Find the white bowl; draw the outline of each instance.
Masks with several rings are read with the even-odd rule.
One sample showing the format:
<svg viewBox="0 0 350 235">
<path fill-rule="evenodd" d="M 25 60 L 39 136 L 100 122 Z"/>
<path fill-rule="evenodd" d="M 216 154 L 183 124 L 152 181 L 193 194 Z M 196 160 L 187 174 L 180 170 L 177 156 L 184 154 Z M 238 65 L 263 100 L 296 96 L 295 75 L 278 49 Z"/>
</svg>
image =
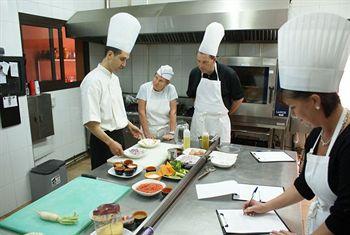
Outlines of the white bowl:
<svg viewBox="0 0 350 235">
<path fill-rule="evenodd" d="M 130 147 L 132 148 L 127 149 L 124 151 L 124 155 L 129 158 L 135 159 L 142 158 L 145 154 L 145 150 L 141 148 L 134 147 Z"/>
<path fill-rule="evenodd" d="M 160 142 L 160 140 L 158 139 L 143 139 L 138 142 L 138 143 L 141 147 L 148 148 L 153 148 L 157 146 Z"/>
<path fill-rule="evenodd" d="M 145 196 L 153 196 L 161 192 L 162 189 L 166 187 L 166 184 L 163 183 L 158 180 L 148 179 L 144 179 L 132 185 L 132 189 L 139 194 Z M 145 183 L 153 183 L 158 184 L 162 186 L 162 188 L 161 188 L 157 191 L 150 193 L 143 192 L 138 190 L 137 188 L 142 184 L 144 184 Z"/>
</svg>

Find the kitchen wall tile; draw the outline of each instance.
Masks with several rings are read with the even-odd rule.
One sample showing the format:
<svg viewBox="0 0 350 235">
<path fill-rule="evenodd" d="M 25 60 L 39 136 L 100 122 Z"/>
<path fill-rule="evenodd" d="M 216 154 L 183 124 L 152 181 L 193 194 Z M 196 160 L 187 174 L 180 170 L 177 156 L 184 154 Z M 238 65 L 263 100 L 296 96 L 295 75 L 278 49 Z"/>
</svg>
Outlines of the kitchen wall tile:
<svg viewBox="0 0 350 235">
<path fill-rule="evenodd" d="M 63 20 L 67 20 L 74 15 L 75 11 L 74 10 L 64 9 L 62 11 L 60 10 L 54 11 L 53 14 L 53 18 L 61 19 Z M 59 9 L 58 7 L 57 9 Z"/>
<path fill-rule="evenodd" d="M 134 76 L 133 79 L 133 93 L 138 93 L 140 86 L 144 83 L 148 81 L 147 78 L 148 77 L 142 76 Z"/>
<path fill-rule="evenodd" d="M 56 15 L 59 11 L 63 11 L 63 9 L 59 8 L 55 8 L 50 5 L 42 3 L 39 3 L 39 10 L 40 16 L 52 18 L 57 18 L 55 17 Z"/>
<path fill-rule="evenodd" d="M 18 12 L 30 14 L 36 15 L 40 15 L 40 10 L 39 3 L 33 1 L 27 0 L 17 0 L 17 6 Z"/>
<path fill-rule="evenodd" d="M 110 7 L 112 8 L 117 7 L 121 7 L 128 6 L 129 0 L 111 0 L 110 3 Z"/>
<path fill-rule="evenodd" d="M 181 44 L 170 44 L 169 51 L 170 52 L 169 55 L 174 56 L 181 56 L 182 54 L 182 50 L 183 48 Z"/>
<path fill-rule="evenodd" d="M 16 1 L 2 0 L 0 2 L 0 20 L 9 22 L 16 23 L 18 24 L 19 20 L 18 19 L 17 9 L 17 5 Z"/>
<path fill-rule="evenodd" d="M 12 172 L 11 163 L 8 151 L 7 151 L 3 153 L 0 153 L 0 164 L 1 168 L 0 173 L 0 188 L 12 182 L 13 182 Z M 2 199 L 1 195 L 0 193 L 0 196 Z"/>
<path fill-rule="evenodd" d="M 8 185 L 1 187 L 0 188 L 0 198 L 1 196 L 0 205 L 0 216 L 2 216 L 8 213 L 14 209 L 16 208 L 16 202 L 14 185 L 12 184 L 8 184 Z"/>
<path fill-rule="evenodd" d="M 268 43 L 270 44 L 261 44 L 261 55 L 262 57 L 271 58 L 277 58 L 278 54 L 278 48 L 277 43 L 270 43 L 272 44 Z"/>
<path fill-rule="evenodd" d="M 5 48 L 5 55 L 16 56 L 22 56 L 22 52 L 21 41 L 19 25 L 18 23 L 8 22 L 3 22 L 3 28 L 1 46 Z"/>
<path fill-rule="evenodd" d="M 145 56 L 147 57 L 148 55 L 149 45 L 140 44 L 136 44 L 133 49 L 131 53 L 132 56 Z"/>
<path fill-rule="evenodd" d="M 12 170 L 12 176 L 14 180 L 18 180 L 18 179 L 26 177 L 28 173 L 33 166 L 29 164 L 33 161 L 30 160 L 33 159 L 32 154 L 29 150 L 29 148 L 25 147 L 27 148 L 20 148 L 16 150 L 11 152 L 10 150 L 9 154 Z"/>
<path fill-rule="evenodd" d="M 226 49 L 225 56 L 238 56 L 239 54 L 239 44 L 237 43 L 227 43 L 226 45 Z"/>
<path fill-rule="evenodd" d="M 191 70 L 197 66 L 196 63 L 196 57 L 192 55 L 186 55 L 188 56 L 183 56 L 182 65 L 182 77 L 187 78 L 188 78 L 191 71 Z"/>
<path fill-rule="evenodd" d="M 61 149 L 55 149 L 55 152 L 48 155 L 42 158 L 37 160 L 34 162 L 35 166 L 37 166 L 47 161 L 52 159 L 65 160 L 62 156 L 59 150 Z"/>
<path fill-rule="evenodd" d="M 19 179 L 14 182 L 15 193 L 16 203 L 16 207 L 19 207 L 26 203 L 27 203 L 31 201 L 31 190 L 30 188 L 29 173 L 26 177 Z"/>
<path fill-rule="evenodd" d="M 80 11 L 91 10 L 100 9 L 104 8 L 104 1 L 88 0 L 74 0 L 74 8 L 76 11 Z"/>
<path fill-rule="evenodd" d="M 27 147 L 30 143 L 28 143 L 27 136 L 28 126 L 24 126 L 23 124 L 19 124 L 19 125 L 8 127 L 8 148 L 10 152 L 17 150 L 19 148 Z"/>
<path fill-rule="evenodd" d="M 159 56 L 168 56 L 170 52 L 170 49 L 169 44 L 154 44 L 149 46 L 149 51 L 150 57 Z"/>
<path fill-rule="evenodd" d="M 1 128 L 0 131 L 0 155 L 3 154 L 7 153 L 8 149 L 8 141 L 7 132 L 7 128 Z"/>
<path fill-rule="evenodd" d="M 193 57 L 194 59 L 198 51 L 200 44 L 182 44 L 182 55 L 186 56 L 189 55 Z"/>
<path fill-rule="evenodd" d="M 239 56 L 250 56 L 257 57 L 261 56 L 260 53 L 260 44 L 246 43 L 241 43 L 239 49 Z"/>
</svg>

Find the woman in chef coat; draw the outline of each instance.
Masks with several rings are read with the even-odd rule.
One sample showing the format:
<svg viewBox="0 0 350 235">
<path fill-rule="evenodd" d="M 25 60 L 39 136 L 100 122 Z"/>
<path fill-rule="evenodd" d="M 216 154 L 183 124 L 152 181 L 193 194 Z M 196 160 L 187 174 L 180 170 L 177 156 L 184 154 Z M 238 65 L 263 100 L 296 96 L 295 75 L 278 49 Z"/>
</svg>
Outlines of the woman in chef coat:
<svg viewBox="0 0 350 235">
<path fill-rule="evenodd" d="M 174 133 L 176 126 L 176 122 L 177 100 L 178 96 L 175 87 L 170 83 L 174 73 L 172 67 L 168 65 L 163 65 L 157 71 L 152 81 L 145 83 L 141 86 L 137 95 L 138 103 L 138 111 L 142 129 L 146 138 L 155 138 L 169 140 L 173 139 Z"/>
<path fill-rule="evenodd" d="M 282 89 L 282 96 L 285 103 L 289 105 L 293 114 L 303 122 L 311 124 L 314 128 L 306 140 L 305 146 L 304 167 L 292 186 L 279 196 L 265 203 L 261 203 L 254 201 L 252 203 L 246 202 L 244 206 L 244 212 L 248 214 L 263 213 L 299 202 L 304 199 L 315 199 L 310 206 L 307 221 L 306 234 L 350 234 L 350 124 L 349 111 L 342 107 L 337 92 L 344 68 L 350 52 L 350 22 L 340 16 L 324 13 L 314 13 L 309 15 L 299 16 L 285 23 L 278 32 L 278 51 L 280 82 Z M 275 231 L 274 234 L 290 234 L 285 231 Z"/>
</svg>

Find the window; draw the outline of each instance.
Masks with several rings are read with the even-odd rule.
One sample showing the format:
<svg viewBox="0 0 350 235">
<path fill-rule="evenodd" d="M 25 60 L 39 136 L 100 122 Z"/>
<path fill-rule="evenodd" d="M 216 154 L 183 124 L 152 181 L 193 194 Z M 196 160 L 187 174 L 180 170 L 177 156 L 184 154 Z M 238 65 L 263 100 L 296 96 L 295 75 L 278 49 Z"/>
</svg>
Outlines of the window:
<svg viewBox="0 0 350 235">
<path fill-rule="evenodd" d="M 25 62 L 27 78 L 27 82 L 34 80 L 38 80 L 42 91 L 50 91 L 79 86 L 81 81 L 85 75 L 84 62 L 84 48 L 87 48 L 87 44 L 79 40 L 68 38 L 66 36 L 65 21 L 19 13 L 22 38 L 22 45 Z M 88 53 L 85 49 L 86 55 Z"/>
</svg>

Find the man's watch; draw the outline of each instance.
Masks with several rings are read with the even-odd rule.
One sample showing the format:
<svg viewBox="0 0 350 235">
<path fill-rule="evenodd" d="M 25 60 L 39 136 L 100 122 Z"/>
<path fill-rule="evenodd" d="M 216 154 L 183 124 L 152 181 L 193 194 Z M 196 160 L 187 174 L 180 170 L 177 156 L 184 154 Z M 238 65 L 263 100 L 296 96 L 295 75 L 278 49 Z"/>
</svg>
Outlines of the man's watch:
<svg viewBox="0 0 350 235">
<path fill-rule="evenodd" d="M 174 135 L 176 133 L 173 131 L 171 131 L 167 134 Z"/>
</svg>

